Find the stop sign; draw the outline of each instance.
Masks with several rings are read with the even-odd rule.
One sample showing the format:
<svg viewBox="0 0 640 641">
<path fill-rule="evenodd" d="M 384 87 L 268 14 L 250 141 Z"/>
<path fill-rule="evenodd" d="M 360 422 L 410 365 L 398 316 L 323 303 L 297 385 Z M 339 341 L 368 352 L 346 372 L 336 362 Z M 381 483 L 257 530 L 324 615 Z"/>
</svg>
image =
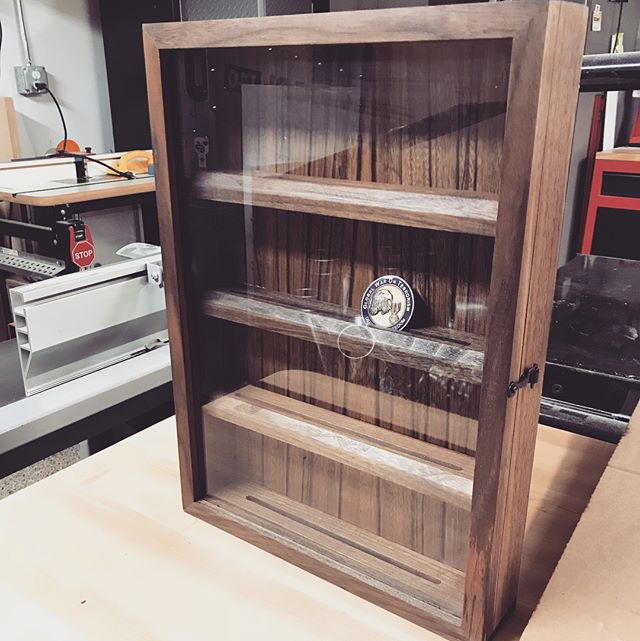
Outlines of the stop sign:
<svg viewBox="0 0 640 641">
<path fill-rule="evenodd" d="M 88 267 L 93 262 L 95 255 L 94 245 L 92 239 L 88 226 L 84 226 L 84 234 L 79 234 L 71 227 L 69 228 L 70 238 L 70 257 L 73 263 L 79 267 Z M 76 239 L 77 235 L 81 238 Z"/>
</svg>

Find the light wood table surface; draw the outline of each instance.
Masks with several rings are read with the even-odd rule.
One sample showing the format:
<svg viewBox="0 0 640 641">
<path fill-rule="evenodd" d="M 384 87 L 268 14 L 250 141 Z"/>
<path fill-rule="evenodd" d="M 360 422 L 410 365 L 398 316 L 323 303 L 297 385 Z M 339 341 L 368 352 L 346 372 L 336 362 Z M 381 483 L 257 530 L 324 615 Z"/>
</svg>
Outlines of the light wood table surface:
<svg viewBox="0 0 640 641">
<path fill-rule="evenodd" d="M 596 159 L 601 160 L 616 160 L 625 161 L 640 162 L 640 148 L 636 147 L 621 147 L 606 151 L 600 151 L 596 153 Z"/>
<path fill-rule="evenodd" d="M 0 163 L 0 200 L 25 205 L 46 207 L 140 194 L 155 191 L 155 176 L 141 175 L 132 180 L 115 176 L 106 178 L 106 168 L 89 161 L 88 174 L 93 177 L 104 176 L 108 182 L 98 182 L 82 184 L 70 184 L 66 187 L 63 180 L 75 180 L 74 158 L 52 158 L 38 160 Z M 120 158 L 125 152 L 107 154 L 99 154 L 94 157 L 109 164 Z"/>
<path fill-rule="evenodd" d="M 615 450 L 582 517 L 522 638 L 528 641 L 635 641 L 640 638 L 640 609 L 637 604 L 640 591 L 640 547 L 637 542 L 640 529 L 640 404 L 630 419 L 627 432 Z"/>
<path fill-rule="evenodd" d="M 15 641 L 195 641 L 200 640 L 245 641 L 433 641 L 441 638 L 184 513 L 181 509 L 174 419 L 169 419 L 59 473 L 0 501 L 0 638 Z M 614 446 L 541 426 L 538 437 L 518 607 L 496 638 L 501 641 L 518 639 L 613 450 Z"/>
</svg>

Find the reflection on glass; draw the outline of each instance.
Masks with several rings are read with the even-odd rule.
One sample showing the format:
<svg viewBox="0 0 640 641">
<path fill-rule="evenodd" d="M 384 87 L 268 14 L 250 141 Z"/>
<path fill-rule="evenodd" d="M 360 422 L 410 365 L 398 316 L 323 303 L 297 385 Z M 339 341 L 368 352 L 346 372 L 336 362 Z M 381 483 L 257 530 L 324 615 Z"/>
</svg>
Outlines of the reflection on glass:
<svg viewBox="0 0 640 641">
<path fill-rule="evenodd" d="M 221 49 L 175 56 L 176 83 L 187 88 L 175 110 L 181 124 L 182 219 L 191 257 L 191 298 L 200 320 L 194 341 L 199 362 L 208 492 L 217 506 L 294 547 L 302 541 L 327 563 L 346 566 L 365 581 L 387 581 L 383 589 L 459 620 L 461 612 L 480 395 L 506 95 L 507 45 L 500 41 L 456 43 Z M 364 324 L 361 311 L 362 296 L 373 281 L 384 275 L 400 277 L 410 285 L 416 303 L 413 315 L 401 332 Z"/>
</svg>

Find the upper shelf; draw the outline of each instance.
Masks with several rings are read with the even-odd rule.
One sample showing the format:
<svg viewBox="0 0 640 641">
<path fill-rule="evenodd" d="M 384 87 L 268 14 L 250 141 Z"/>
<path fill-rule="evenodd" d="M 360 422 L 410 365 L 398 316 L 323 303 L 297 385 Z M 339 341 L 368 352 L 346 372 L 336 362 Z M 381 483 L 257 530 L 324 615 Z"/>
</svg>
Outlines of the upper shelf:
<svg viewBox="0 0 640 641">
<path fill-rule="evenodd" d="M 467 191 L 423 190 L 396 185 L 296 176 L 287 174 L 202 172 L 194 180 L 194 194 L 197 198 L 353 219 L 372 222 L 487 236 L 495 236 L 498 205 L 497 195 Z"/>
<path fill-rule="evenodd" d="M 205 313 L 213 317 L 340 349 L 429 372 L 433 375 L 444 376 L 479 384 L 482 379 L 483 357 L 482 340 L 476 336 L 468 334 L 448 335 L 439 328 L 397 332 L 357 324 L 358 316 L 351 310 L 346 310 L 337 305 L 275 292 L 253 289 L 244 291 L 230 290 L 211 290 L 203 296 L 202 308 Z"/>
</svg>

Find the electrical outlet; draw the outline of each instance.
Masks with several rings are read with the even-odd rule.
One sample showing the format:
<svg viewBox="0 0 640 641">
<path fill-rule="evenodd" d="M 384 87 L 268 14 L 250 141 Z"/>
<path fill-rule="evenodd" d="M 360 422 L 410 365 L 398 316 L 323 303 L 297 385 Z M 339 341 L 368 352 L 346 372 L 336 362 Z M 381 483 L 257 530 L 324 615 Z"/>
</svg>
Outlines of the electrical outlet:
<svg viewBox="0 0 640 641">
<path fill-rule="evenodd" d="M 47 73 L 45 67 L 33 65 L 14 66 L 17 90 L 20 95 L 31 96 L 46 92 L 45 90 L 36 88 L 34 83 L 41 83 L 48 84 Z"/>
<path fill-rule="evenodd" d="M 595 32 L 601 31 L 602 25 L 602 12 L 600 4 L 595 4 L 592 15 L 592 21 L 591 30 Z"/>
</svg>

